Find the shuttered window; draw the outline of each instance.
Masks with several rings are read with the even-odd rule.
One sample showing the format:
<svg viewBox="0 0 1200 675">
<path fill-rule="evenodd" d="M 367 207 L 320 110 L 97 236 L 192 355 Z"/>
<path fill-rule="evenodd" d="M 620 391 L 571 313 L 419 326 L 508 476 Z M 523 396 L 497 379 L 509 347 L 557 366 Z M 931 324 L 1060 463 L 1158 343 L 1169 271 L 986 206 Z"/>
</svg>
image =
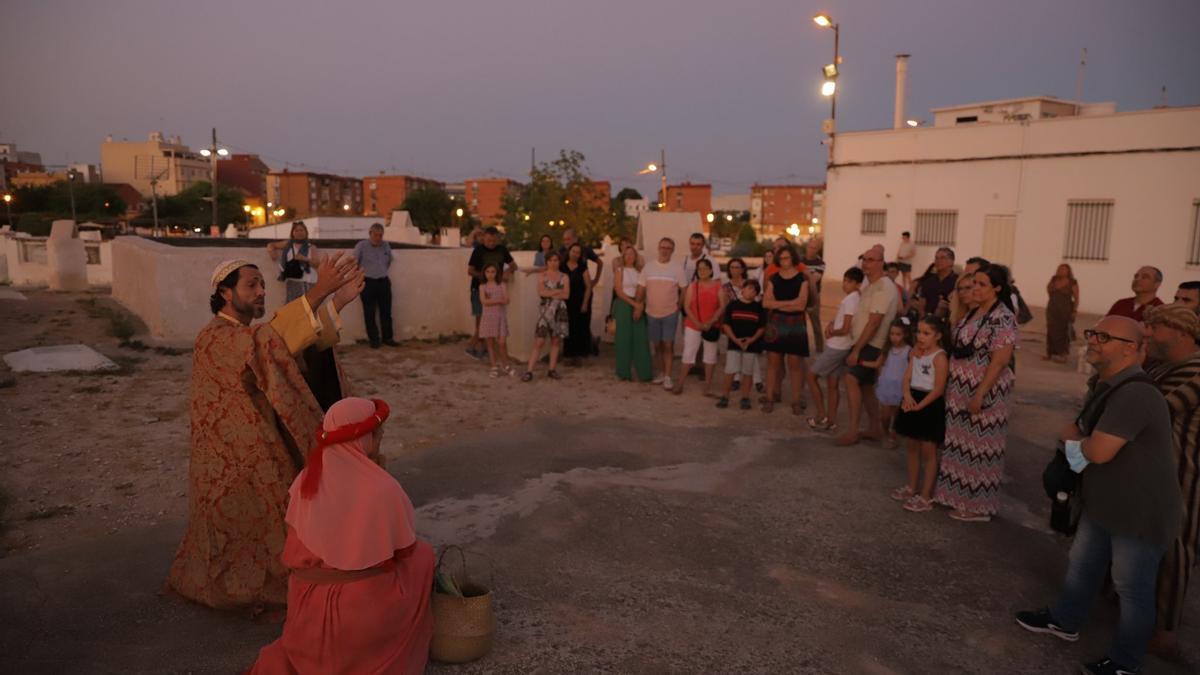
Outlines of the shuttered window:
<svg viewBox="0 0 1200 675">
<path fill-rule="evenodd" d="M 927 246 L 950 247 L 956 245 L 957 215 L 957 210 L 917 210 L 914 223 L 915 235 L 914 241 L 916 245 Z"/>
<path fill-rule="evenodd" d="M 862 209 L 861 234 L 881 235 L 886 234 L 886 222 L 887 210 Z"/>
<path fill-rule="evenodd" d="M 1068 200 L 1065 244 L 1063 258 L 1070 260 L 1097 261 L 1107 261 L 1109 257 L 1109 243 L 1111 228 L 1111 219 L 1114 202 L 1110 200 Z"/>
<path fill-rule="evenodd" d="M 1187 265 L 1200 265 L 1200 200 L 1195 200 L 1193 203 L 1190 244 L 1188 251 Z"/>
</svg>

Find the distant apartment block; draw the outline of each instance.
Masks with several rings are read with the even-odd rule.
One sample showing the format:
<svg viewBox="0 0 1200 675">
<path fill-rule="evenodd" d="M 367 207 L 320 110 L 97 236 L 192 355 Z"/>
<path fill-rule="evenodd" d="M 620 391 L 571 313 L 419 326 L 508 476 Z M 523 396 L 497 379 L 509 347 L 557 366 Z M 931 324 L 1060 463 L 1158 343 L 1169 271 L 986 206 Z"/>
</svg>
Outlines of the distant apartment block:
<svg viewBox="0 0 1200 675">
<path fill-rule="evenodd" d="M 665 211 L 674 212 L 694 212 L 698 214 L 697 229 L 707 231 L 706 215 L 712 211 L 712 189 L 710 184 L 693 184 L 688 182 L 676 185 L 668 185 L 666 191 L 667 195 Z"/>
<path fill-rule="evenodd" d="M 265 196 L 267 189 L 267 180 L 271 169 L 255 154 L 234 154 L 218 161 L 217 179 L 219 184 L 239 189 L 248 197 L 261 199 Z"/>
<path fill-rule="evenodd" d="M 132 186 L 145 197 L 150 197 L 154 188 L 160 196 L 168 196 L 177 194 L 193 183 L 210 180 L 210 161 L 183 144 L 179 136 L 166 139 L 161 132 L 151 132 L 146 142 L 116 141 L 110 135 L 101 146 L 101 168 L 105 181 L 111 183 L 126 183 Z"/>
<path fill-rule="evenodd" d="M 644 197 L 639 199 L 628 199 L 624 200 L 624 205 L 625 215 L 636 219 L 641 213 L 649 210 L 649 201 Z"/>
<path fill-rule="evenodd" d="M 717 211 L 739 213 L 750 211 L 751 197 L 747 192 L 742 194 L 720 195 L 712 197 L 712 207 L 713 211 Z"/>
<path fill-rule="evenodd" d="M 443 183 L 432 179 L 403 175 L 381 175 L 362 178 L 363 215 L 387 217 L 394 211 L 399 209 L 409 193 L 420 190 L 433 188 L 444 189 Z"/>
<path fill-rule="evenodd" d="M 504 216 L 503 201 L 504 196 L 519 189 L 520 183 L 509 179 L 499 178 L 480 178 L 464 181 L 464 201 L 468 209 L 484 226 L 495 225 L 501 222 Z"/>
<path fill-rule="evenodd" d="M 291 172 L 285 171 L 268 173 L 266 198 L 274 207 L 288 209 L 291 218 L 302 218 L 317 215 L 361 215 L 363 207 L 362 179 L 358 178 L 308 172 Z"/>
<path fill-rule="evenodd" d="M 811 234 L 820 234 L 823 221 L 824 184 L 790 185 L 756 185 L 751 187 L 750 204 L 751 225 L 763 237 L 786 236 L 788 228 L 795 224 L 799 229 L 801 237 L 807 238 Z"/>
<path fill-rule="evenodd" d="M 0 162 L 10 163 L 16 163 L 40 166 L 43 164 L 40 154 L 35 152 L 19 151 L 15 143 L 0 143 Z"/>
</svg>

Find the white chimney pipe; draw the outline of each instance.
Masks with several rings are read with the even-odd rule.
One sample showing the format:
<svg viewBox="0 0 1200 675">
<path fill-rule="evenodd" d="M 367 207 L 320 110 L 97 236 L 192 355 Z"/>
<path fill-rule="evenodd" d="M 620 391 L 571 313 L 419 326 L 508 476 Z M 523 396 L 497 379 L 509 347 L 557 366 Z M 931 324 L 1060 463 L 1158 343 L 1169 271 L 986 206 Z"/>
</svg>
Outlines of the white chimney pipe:
<svg viewBox="0 0 1200 675">
<path fill-rule="evenodd" d="M 896 80 L 894 118 L 894 129 L 900 129 L 904 127 L 906 123 L 907 68 L 909 54 L 899 54 L 895 56 L 896 62 Z"/>
</svg>

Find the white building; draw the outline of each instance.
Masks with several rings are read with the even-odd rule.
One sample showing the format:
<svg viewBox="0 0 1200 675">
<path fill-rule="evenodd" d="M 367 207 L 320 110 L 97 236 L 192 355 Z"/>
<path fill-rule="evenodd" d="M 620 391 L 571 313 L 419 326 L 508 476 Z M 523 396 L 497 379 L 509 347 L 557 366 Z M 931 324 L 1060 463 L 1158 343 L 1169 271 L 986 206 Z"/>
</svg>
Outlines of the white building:
<svg viewBox="0 0 1200 675">
<path fill-rule="evenodd" d="M 713 211 L 733 212 L 749 212 L 751 209 L 751 196 L 748 192 L 743 194 L 719 195 L 712 197 L 712 207 Z"/>
<path fill-rule="evenodd" d="M 636 218 L 642 213 L 649 210 L 649 204 L 648 199 L 644 198 L 634 199 L 624 199 L 624 207 L 626 216 Z"/>
<path fill-rule="evenodd" d="M 938 246 L 954 247 L 959 263 L 976 254 L 1010 266 L 1030 305 L 1045 305 L 1045 285 L 1060 263 L 1070 263 L 1081 286 L 1081 310 L 1101 314 L 1117 299 L 1131 295 L 1130 282 L 1138 266 L 1155 265 L 1166 275 L 1159 297 L 1169 301 L 1178 282 L 1200 279 L 1200 107 L 1163 108 L 1117 113 L 1113 104 L 1081 104 L 1044 97 L 936 109 L 934 126 L 844 133 L 836 135 L 833 161 L 827 172 L 825 255 L 831 270 L 847 269 L 868 246 L 883 243 L 887 259 L 893 259 L 902 232 L 911 231 L 918 248 L 913 275 L 925 270 Z"/>
</svg>

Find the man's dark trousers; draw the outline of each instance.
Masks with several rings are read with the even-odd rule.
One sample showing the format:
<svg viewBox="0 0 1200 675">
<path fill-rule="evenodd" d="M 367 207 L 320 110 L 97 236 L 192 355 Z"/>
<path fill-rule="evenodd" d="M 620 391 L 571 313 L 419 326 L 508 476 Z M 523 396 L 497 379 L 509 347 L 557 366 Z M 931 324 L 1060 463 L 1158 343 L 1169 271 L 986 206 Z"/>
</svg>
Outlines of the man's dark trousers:
<svg viewBox="0 0 1200 675">
<path fill-rule="evenodd" d="M 379 314 L 379 319 L 382 326 L 382 341 L 387 342 L 393 341 L 393 329 L 391 311 L 392 301 L 389 277 L 381 278 L 366 278 L 364 288 L 361 294 L 366 331 L 369 341 L 373 344 L 380 344 L 380 330 L 376 323 L 376 310 Z"/>
</svg>

